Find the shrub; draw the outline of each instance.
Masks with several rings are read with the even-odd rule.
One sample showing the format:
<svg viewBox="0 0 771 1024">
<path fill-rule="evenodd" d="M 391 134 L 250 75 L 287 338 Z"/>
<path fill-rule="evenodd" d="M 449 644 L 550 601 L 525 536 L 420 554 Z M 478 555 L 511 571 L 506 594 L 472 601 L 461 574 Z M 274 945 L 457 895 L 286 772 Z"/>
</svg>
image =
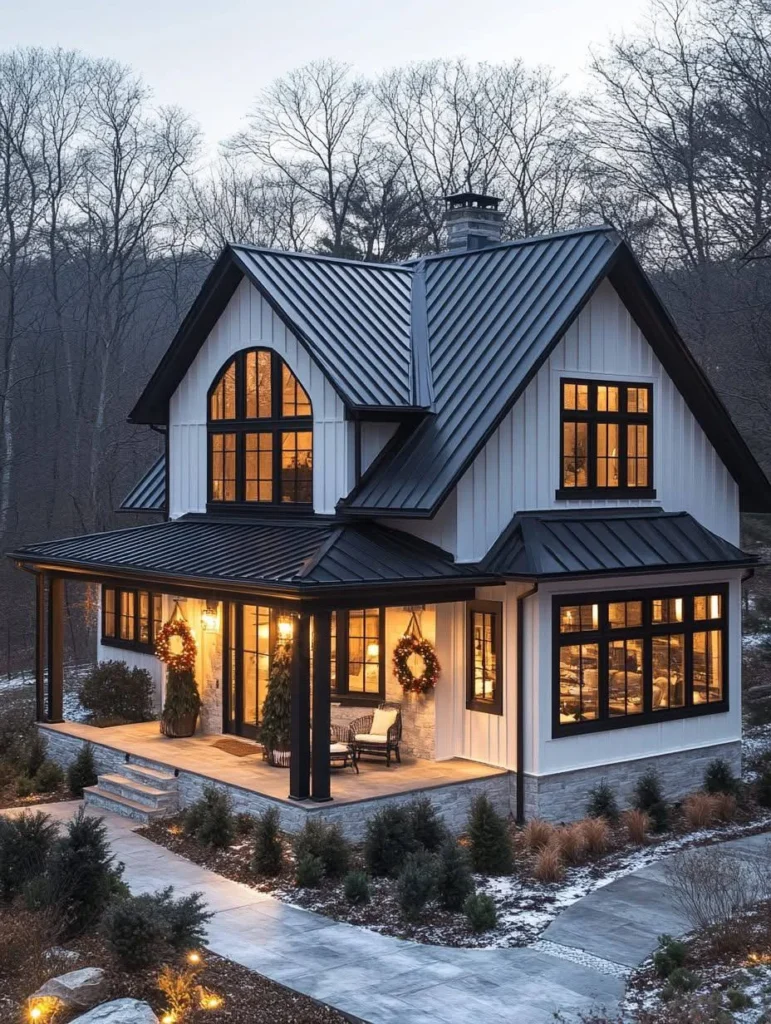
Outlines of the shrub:
<svg viewBox="0 0 771 1024">
<path fill-rule="evenodd" d="M 616 822 L 619 817 L 619 810 L 615 795 L 606 780 L 602 779 L 598 785 L 591 790 L 587 804 L 586 812 L 589 818 L 603 818 L 612 823 Z"/>
<path fill-rule="evenodd" d="M 726 990 L 726 998 L 730 1011 L 737 1012 L 747 1009 L 753 1006 L 753 1000 L 744 991 L 734 988 Z"/>
<path fill-rule="evenodd" d="M 443 818 L 438 814 L 434 805 L 428 797 L 417 797 L 408 806 L 408 811 L 413 834 L 416 843 L 421 847 L 430 852 L 435 852 L 440 848 L 446 839 L 448 834 Z"/>
<path fill-rule="evenodd" d="M 717 758 L 710 762 L 706 769 L 704 777 L 704 788 L 707 793 L 712 794 L 723 793 L 737 796 L 740 788 L 739 780 L 734 775 L 728 762 L 722 758 Z"/>
<path fill-rule="evenodd" d="M 254 845 L 252 863 L 252 868 L 257 874 L 269 876 L 276 876 L 282 871 L 284 856 L 283 844 L 280 834 L 280 817 L 277 808 L 267 808 L 257 819 L 254 825 Z"/>
<path fill-rule="evenodd" d="M 5 710 L 0 718 L 0 759 L 16 774 L 21 773 L 28 774 L 28 761 L 33 744 L 43 739 L 36 727 L 34 720 L 24 708 Z M 45 744 L 43 741 L 42 750 L 36 770 L 45 758 Z"/>
<path fill-rule="evenodd" d="M 565 875 L 564 863 L 560 849 L 556 842 L 541 849 L 537 855 L 533 871 L 536 880 L 546 884 L 559 882 Z"/>
<path fill-rule="evenodd" d="M 32 796 L 36 791 L 34 779 L 30 778 L 26 776 L 22 776 L 17 780 L 16 791 L 17 796 L 21 798 L 26 798 Z"/>
<path fill-rule="evenodd" d="M 36 793 L 52 793 L 64 784 L 64 773 L 60 766 L 55 762 L 51 760 L 45 760 L 38 770 L 33 779 Z"/>
<path fill-rule="evenodd" d="M 296 879 L 296 883 L 299 887 L 306 888 L 314 888 L 318 887 L 324 876 L 324 866 L 321 858 L 310 853 L 306 853 L 297 861 L 295 871 Z"/>
<path fill-rule="evenodd" d="M 29 740 L 29 745 L 23 756 L 23 760 L 21 766 L 24 775 L 31 779 L 35 777 L 47 758 L 47 742 L 45 738 L 39 731 L 35 730 L 32 734 Z"/>
<path fill-rule="evenodd" d="M 535 853 L 550 843 L 553 839 L 556 830 L 552 824 L 537 817 L 528 821 L 523 830 L 523 837 L 526 848 L 531 852 Z"/>
<path fill-rule="evenodd" d="M 610 829 L 607 818 L 602 817 L 588 817 L 581 824 L 585 848 L 588 854 L 592 856 L 601 856 L 606 853 L 610 845 Z"/>
<path fill-rule="evenodd" d="M 74 761 L 70 764 L 67 773 L 67 778 L 70 791 L 75 797 L 82 798 L 84 788 L 96 785 L 98 781 L 95 761 L 92 747 L 90 743 L 82 747 Z"/>
<path fill-rule="evenodd" d="M 625 812 L 624 819 L 629 840 L 636 845 L 643 845 L 647 842 L 647 838 L 650 827 L 650 820 L 649 816 L 646 812 L 636 809 Z"/>
<path fill-rule="evenodd" d="M 340 877 L 347 872 L 351 859 L 350 848 L 338 824 L 328 824 L 320 820 L 308 819 L 294 839 L 293 848 L 297 862 L 307 855 L 319 858 L 328 877 Z"/>
<path fill-rule="evenodd" d="M 252 835 L 255 827 L 255 819 L 251 814 L 244 812 L 240 812 L 235 815 L 234 824 L 236 832 L 239 836 L 243 836 L 248 837 Z"/>
<path fill-rule="evenodd" d="M 585 859 L 587 851 L 584 833 L 581 822 L 577 822 L 572 824 L 563 826 L 555 832 L 554 844 L 559 851 L 562 859 L 566 864 L 576 865 L 582 863 Z"/>
<path fill-rule="evenodd" d="M 759 804 L 766 808 L 771 807 L 771 767 L 767 767 L 760 776 L 756 785 L 756 798 Z"/>
<path fill-rule="evenodd" d="M 271 664 L 267 693 L 262 707 L 262 722 L 259 738 L 267 752 L 289 749 L 290 741 L 291 697 L 291 644 L 277 644 Z"/>
<path fill-rule="evenodd" d="M 649 813 L 653 805 L 664 803 L 664 798 L 658 774 L 652 767 L 646 771 L 638 780 L 635 786 L 634 808 L 638 809 Z"/>
<path fill-rule="evenodd" d="M 513 857 L 512 846 L 506 821 L 498 814 L 485 794 L 481 794 L 472 801 L 468 821 L 468 831 L 470 842 L 472 865 L 476 871 L 490 875 L 500 875 L 512 873 L 513 868 Z"/>
<path fill-rule="evenodd" d="M 659 976 L 663 979 L 667 979 L 673 971 L 684 966 L 687 952 L 687 948 L 683 942 L 663 933 L 658 940 L 658 947 L 652 957 L 653 966 Z"/>
<path fill-rule="evenodd" d="M 193 718 L 199 714 L 202 702 L 195 680 L 193 671 L 188 668 L 170 668 L 167 673 L 165 697 L 161 718 L 162 730 L 170 730 L 170 734 L 174 735 L 180 721 L 189 718 Z"/>
<path fill-rule="evenodd" d="M 420 919 L 427 904 L 435 896 L 437 880 L 437 871 L 435 857 L 422 848 L 408 856 L 398 877 L 397 890 L 398 903 L 406 921 L 415 922 Z"/>
<path fill-rule="evenodd" d="M 195 1009 L 196 1003 L 200 1003 L 200 988 L 198 980 L 199 970 L 193 966 L 177 968 L 165 963 L 158 976 L 157 987 L 163 996 L 169 1012 L 168 1016 L 177 1021 L 184 1021 L 191 1013 Z"/>
<path fill-rule="evenodd" d="M 402 867 L 406 858 L 416 847 L 410 816 L 405 808 L 397 805 L 387 805 L 367 821 L 364 848 L 364 856 L 367 867 L 373 876 L 396 876 Z"/>
<path fill-rule="evenodd" d="M 494 901 L 489 895 L 481 893 L 472 893 L 465 901 L 463 909 L 472 931 L 478 933 L 490 930 L 497 926 L 497 911 Z"/>
<path fill-rule="evenodd" d="M 0 896 L 7 901 L 18 895 L 29 882 L 44 871 L 57 835 L 57 828 L 48 815 L 41 812 L 25 812 L 13 818 L 0 818 Z"/>
<path fill-rule="evenodd" d="M 713 796 L 707 793 L 695 793 L 688 796 L 684 802 L 682 808 L 684 818 L 689 828 L 696 830 L 706 828 L 713 824 L 716 814 L 715 801 Z"/>
<path fill-rule="evenodd" d="M 662 990 L 661 997 L 666 1002 L 674 998 L 676 995 L 693 992 L 698 987 L 700 982 L 698 976 L 692 972 L 682 967 L 679 967 L 674 969 L 667 979 L 667 983 Z"/>
<path fill-rule="evenodd" d="M 725 793 L 719 793 L 714 795 L 713 799 L 716 819 L 720 822 L 732 822 L 737 816 L 738 806 L 736 797 L 731 794 Z"/>
<path fill-rule="evenodd" d="M 213 917 L 212 913 L 206 911 L 202 892 L 195 892 L 173 899 L 173 886 L 154 894 L 168 927 L 167 941 L 171 948 L 178 951 L 188 950 L 203 943 L 205 939 L 205 925 Z"/>
<path fill-rule="evenodd" d="M 133 971 L 149 966 L 168 948 L 180 951 L 199 945 L 205 937 L 205 923 L 213 916 L 204 910 L 201 893 L 193 893 L 178 899 L 173 898 L 173 886 L 155 893 L 130 896 L 113 903 L 106 913 L 103 923 L 103 931 L 108 945 L 124 970 Z"/>
<path fill-rule="evenodd" d="M 232 843 L 235 835 L 235 823 L 230 798 L 226 792 L 208 784 L 203 791 L 203 796 L 189 807 L 184 817 L 184 828 L 187 834 L 193 836 L 204 844 L 219 849 L 224 849 Z"/>
<path fill-rule="evenodd" d="M 652 804 L 648 810 L 648 814 L 652 828 L 655 833 L 661 833 L 667 831 L 670 825 L 669 812 L 668 805 L 663 801 Z"/>
<path fill-rule="evenodd" d="M 34 899 L 45 906 L 57 908 L 64 919 L 63 938 L 79 935 L 99 919 L 110 900 L 117 894 L 126 894 L 127 890 L 121 881 L 122 865 L 116 866 L 108 845 L 106 829 L 102 819 L 87 816 L 82 807 L 67 825 L 65 836 L 55 844 L 42 885 L 35 889 Z"/>
<path fill-rule="evenodd" d="M 444 909 L 455 911 L 461 910 L 467 897 L 475 889 L 466 851 L 454 839 L 448 838 L 441 848 L 437 865 L 437 876 L 436 889 L 439 902 Z"/>
<path fill-rule="evenodd" d="M 78 696 L 81 704 L 89 713 L 93 719 L 120 720 L 132 723 L 153 720 L 153 702 L 154 686 L 150 674 L 144 669 L 129 667 L 124 661 L 105 661 L 97 664 L 81 682 Z"/>
<path fill-rule="evenodd" d="M 353 905 L 363 905 L 368 903 L 370 899 L 370 894 L 369 881 L 365 872 L 358 870 L 349 872 L 345 877 L 344 882 L 344 893 L 347 901 Z"/>
</svg>

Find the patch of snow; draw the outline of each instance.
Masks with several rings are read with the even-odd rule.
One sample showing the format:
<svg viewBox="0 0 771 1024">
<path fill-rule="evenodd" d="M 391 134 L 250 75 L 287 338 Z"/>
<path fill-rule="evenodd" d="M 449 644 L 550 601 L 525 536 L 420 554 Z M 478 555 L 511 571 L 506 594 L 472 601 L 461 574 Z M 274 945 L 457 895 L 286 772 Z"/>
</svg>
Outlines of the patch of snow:
<svg viewBox="0 0 771 1024">
<path fill-rule="evenodd" d="M 539 940 L 531 944 L 529 948 L 542 953 L 590 968 L 601 974 L 627 979 L 631 972 L 631 968 L 593 955 L 581 949 L 571 947 L 545 940 Z"/>
</svg>

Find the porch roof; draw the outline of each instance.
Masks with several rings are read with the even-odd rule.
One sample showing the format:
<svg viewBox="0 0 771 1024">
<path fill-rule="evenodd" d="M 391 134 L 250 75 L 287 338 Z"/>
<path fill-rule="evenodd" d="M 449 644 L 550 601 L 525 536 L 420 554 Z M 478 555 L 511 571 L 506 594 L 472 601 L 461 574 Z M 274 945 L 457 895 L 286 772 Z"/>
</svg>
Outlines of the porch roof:
<svg viewBox="0 0 771 1024">
<path fill-rule="evenodd" d="M 68 569 L 102 575 L 150 577 L 160 580 L 261 588 L 298 595 L 323 593 L 341 587 L 450 583 L 461 587 L 492 581 L 475 565 L 456 564 L 448 553 L 411 535 L 375 524 L 347 524 L 325 519 L 252 519 L 248 521 L 204 516 L 190 516 L 152 525 L 50 541 L 25 547 L 9 555 L 19 563 L 39 567 Z"/>
<path fill-rule="evenodd" d="M 493 547 L 481 566 L 493 575 L 522 578 L 553 578 L 651 571 L 665 571 L 756 565 L 760 558 L 745 552 L 708 530 L 686 512 L 669 513 L 657 508 L 576 509 L 518 514 Z"/>
</svg>

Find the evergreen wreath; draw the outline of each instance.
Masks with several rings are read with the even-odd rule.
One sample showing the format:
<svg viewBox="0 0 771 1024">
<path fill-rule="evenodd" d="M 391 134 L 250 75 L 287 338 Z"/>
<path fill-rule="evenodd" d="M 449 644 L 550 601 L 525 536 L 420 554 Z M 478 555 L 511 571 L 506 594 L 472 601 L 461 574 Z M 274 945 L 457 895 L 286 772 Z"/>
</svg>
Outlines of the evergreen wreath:
<svg viewBox="0 0 771 1024">
<path fill-rule="evenodd" d="M 168 665 L 170 669 L 194 671 L 195 667 L 196 653 L 197 649 L 194 635 L 190 626 L 184 618 L 173 618 L 163 624 L 156 635 L 155 648 L 155 653 L 159 660 Z M 171 641 L 174 636 L 180 637 L 182 644 L 182 651 L 176 655 L 171 648 Z"/>
<path fill-rule="evenodd" d="M 406 632 L 395 645 L 393 657 L 393 669 L 398 681 L 405 692 L 426 693 L 435 687 L 441 671 L 439 662 L 432 644 L 421 635 L 420 628 L 415 610 L 413 611 Z M 409 665 L 409 658 L 414 654 L 420 656 L 424 663 L 424 671 L 418 676 L 414 675 Z"/>
</svg>

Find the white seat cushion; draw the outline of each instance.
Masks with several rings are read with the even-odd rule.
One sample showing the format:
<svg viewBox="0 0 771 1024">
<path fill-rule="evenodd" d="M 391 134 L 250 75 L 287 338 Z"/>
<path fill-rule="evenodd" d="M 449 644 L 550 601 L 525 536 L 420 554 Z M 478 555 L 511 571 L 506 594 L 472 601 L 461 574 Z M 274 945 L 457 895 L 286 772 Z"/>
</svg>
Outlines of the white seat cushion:
<svg viewBox="0 0 771 1024">
<path fill-rule="evenodd" d="M 334 742 L 330 744 L 330 754 L 345 754 L 349 753 L 349 748 L 347 744 L 343 743 L 334 743 Z"/>
<path fill-rule="evenodd" d="M 370 728 L 372 734 L 385 736 L 390 728 L 394 725 L 397 719 L 398 713 L 397 709 L 387 708 L 379 708 L 375 710 L 372 724 Z"/>
<path fill-rule="evenodd" d="M 366 743 L 381 744 L 385 745 L 387 742 L 387 735 L 370 733 L 360 733 L 355 735 L 355 740 L 359 742 Z"/>
</svg>

